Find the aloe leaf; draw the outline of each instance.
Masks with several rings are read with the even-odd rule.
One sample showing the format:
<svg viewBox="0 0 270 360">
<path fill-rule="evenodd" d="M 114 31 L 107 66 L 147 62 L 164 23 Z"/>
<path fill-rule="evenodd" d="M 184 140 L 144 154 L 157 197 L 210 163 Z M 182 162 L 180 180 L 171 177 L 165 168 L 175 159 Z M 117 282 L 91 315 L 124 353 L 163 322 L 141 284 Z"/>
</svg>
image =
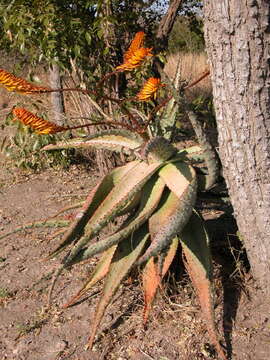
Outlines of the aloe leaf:
<svg viewBox="0 0 270 360">
<path fill-rule="evenodd" d="M 66 229 L 61 229 L 54 232 L 54 233 L 49 236 L 47 240 L 48 242 L 51 241 L 55 239 L 59 236 L 65 233 L 66 231 Z"/>
<path fill-rule="evenodd" d="M 162 271 L 161 274 L 162 278 L 165 276 L 176 254 L 178 248 L 179 242 L 179 240 L 177 236 L 172 240 L 172 241 L 166 254 L 163 261 Z"/>
<path fill-rule="evenodd" d="M 44 150 L 53 150 L 57 149 L 78 148 L 86 148 L 93 147 L 97 149 L 104 149 L 113 151 L 118 152 L 123 152 L 123 150 L 133 150 L 141 146 L 143 142 L 142 138 L 131 131 L 118 129 L 116 130 L 110 130 L 101 132 L 97 134 L 92 135 L 85 138 L 73 139 L 67 141 L 59 142 L 56 144 L 51 144 L 46 146 L 41 149 Z"/>
<path fill-rule="evenodd" d="M 70 224 L 70 220 L 54 219 L 52 220 L 47 220 L 34 222 L 27 224 L 21 226 L 15 229 L 0 236 L 0 240 L 5 238 L 6 237 L 21 231 L 33 228 L 46 227 L 52 228 L 55 227 L 66 227 Z"/>
<path fill-rule="evenodd" d="M 202 149 L 200 145 L 195 145 L 193 146 L 192 146 L 188 148 L 186 148 L 179 150 L 177 154 L 181 154 L 185 153 L 186 154 L 190 154 L 191 157 L 193 153 L 194 154 L 198 154 L 202 153 Z M 177 147 L 176 143 L 175 146 Z"/>
<path fill-rule="evenodd" d="M 83 247 L 110 221 L 125 207 L 128 202 L 137 192 L 141 190 L 150 177 L 163 165 L 160 163 L 156 163 L 149 165 L 144 162 L 139 162 L 126 173 L 121 180 L 121 182 L 114 187 L 93 214 L 86 227 L 87 236 L 83 237 L 72 250 L 66 261 L 67 266 Z"/>
<path fill-rule="evenodd" d="M 179 110 L 179 94 L 178 96 L 180 86 L 181 78 L 181 56 L 179 56 L 179 57 L 173 81 L 173 83 L 169 83 L 170 87 L 173 87 L 174 92 L 172 98 L 168 103 L 165 108 L 161 116 L 160 125 L 162 131 L 162 135 L 167 139 L 170 140 L 172 136 L 175 126 L 177 113 Z M 168 79 L 166 75 L 166 79 L 168 83 Z"/>
<path fill-rule="evenodd" d="M 184 184 L 185 182 L 184 189 L 180 190 L 170 182 L 171 187 L 178 192 L 178 197 L 174 192 L 170 192 L 162 205 L 158 211 L 163 212 L 166 220 L 159 228 L 157 232 L 152 239 L 151 244 L 143 256 L 139 259 L 138 264 L 141 264 L 148 260 L 152 256 L 157 256 L 161 251 L 169 246 L 173 238 L 181 231 L 188 221 L 195 203 L 197 190 L 197 185 L 196 176 L 194 176 L 190 183 L 185 178 Z M 162 178 L 166 183 L 167 178 L 166 176 Z M 177 183 L 177 178 L 174 179 Z"/>
<path fill-rule="evenodd" d="M 144 325 L 147 322 L 153 301 L 156 294 L 157 290 L 161 283 L 161 281 L 167 272 L 175 256 L 178 246 L 179 241 L 176 236 L 172 241 L 168 251 L 165 255 L 163 261 L 161 272 L 159 271 L 158 266 L 154 261 L 153 257 L 150 258 L 146 264 L 143 270 L 143 275 L 142 279 L 143 281 L 144 297 L 145 307 L 144 305 L 143 321 Z"/>
<path fill-rule="evenodd" d="M 158 137 L 151 138 L 143 147 L 141 151 L 141 158 L 146 159 L 149 164 L 158 162 L 162 162 L 164 163 L 168 160 L 172 158 L 177 152 L 177 150 L 169 141 L 162 137 L 156 136 Z"/>
<path fill-rule="evenodd" d="M 63 307 L 64 308 L 71 306 L 75 303 L 79 301 L 94 285 L 107 275 L 113 255 L 117 247 L 117 245 L 115 245 L 107 250 L 103 255 L 99 261 L 90 277 L 83 286 L 77 293 L 77 294 L 70 299 Z"/>
<path fill-rule="evenodd" d="M 185 264 L 190 277 L 195 288 L 198 296 L 201 308 L 206 324 L 209 336 L 216 349 L 218 354 L 222 359 L 226 360 L 226 357 L 221 346 L 219 344 L 217 332 L 215 325 L 214 313 L 211 287 L 212 269 L 212 264 L 209 243 L 209 238 L 202 220 L 197 212 L 194 209 L 191 218 L 179 236 L 185 257 Z"/>
<path fill-rule="evenodd" d="M 202 151 L 201 147 L 196 145 L 191 147 L 179 150 L 175 153 L 174 157 L 169 160 L 168 163 L 172 163 L 181 161 L 184 162 L 189 161 L 193 159 L 193 157 L 200 156 L 202 152 Z M 173 144 L 176 148 L 177 150 L 177 144 Z"/>
<path fill-rule="evenodd" d="M 196 114 L 190 109 L 187 113 L 191 123 L 193 127 L 199 142 L 205 155 L 205 160 L 208 170 L 208 174 L 205 185 L 203 190 L 206 190 L 210 188 L 215 184 L 220 172 L 220 165 L 219 160 L 217 154 L 208 137 L 202 125 L 198 119 Z"/>
<path fill-rule="evenodd" d="M 69 254 L 62 264 L 56 271 L 49 291 L 48 300 L 48 304 L 50 304 L 51 295 L 56 281 L 58 277 L 66 266 L 72 263 L 73 260 L 80 251 L 93 237 L 99 233 L 102 228 L 118 214 L 127 204 L 132 197 L 139 191 L 140 191 L 149 178 L 163 165 L 159 162 L 149 165 L 144 162 L 136 162 L 136 165 L 121 178 L 121 183 L 116 185 L 109 193 L 102 203 L 98 206 L 88 222 L 85 230 L 87 235 L 80 239 L 77 244 L 73 247 Z M 78 237 L 76 229 L 72 229 L 70 237 L 66 238 L 65 242 L 69 241 L 70 242 Z M 80 235 L 84 229 L 80 222 L 78 228 Z M 91 202 L 88 206 L 91 210 Z M 89 217 L 87 213 L 87 221 Z"/>
<path fill-rule="evenodd" d="M 109 272 L 106 278 L 103 290 L 103 294 L 97 307 L 93 324 L 91 327 L 91 335 L 89 338 L 88 347 L 92 348 L 95 336 L 99 325 L 106 309 L 117 290 L 121 282 L 126 276 L 129 272 L 135 262 L 145 246 L 147 240 L 149 236 L 146 225 L 138 230 L 132 235 L 119 244 L 114 254 L 110 267 Z"/>
<path fill-rule="evenodd" d="M 180 199 L 182 195 L 186 190 L 189 185 L 196 176 L 195 170 L 189 165 L 183 162 L 174 162 L 165 165 L 159 171 L 159 175 L 164 181 L 170 190 L 174 192 L 176 196 Z"/>
<path fill-rule="evenodd" d="M 141 201 L 139 209 L 123 227 L 115 233 L 96 243 L 91 245 L 84 251 L 79 253 L 78 256 L 74 260 L 74 262 L 82 261 L 87 259 L 101 252 L 118 243 L 124 239 L 141 226 L 151 215 L 157 207 L 160 201 L 165 185 L 162 179 L 157 176 L 153 176 L 147 183 L 144 187 L 141 194 Z"/>
<path fill-rule="evenodd" d="M 109 174 L 103 177 L 103 178 L 92 190 L 85 201 L 81 211 L 76 216 L 76 221 L 72 223 L 60 245 L 52 252 L 49 254 L 49 258 L 54 257 L 58 254 L 67 246 L 75 240 L 81 237 L 85 227 L 90 218 L 102 202 L 110 192 L 116 184 L 120 182 L 122 178 L 127 172 L 139 163 L 135 161 L 129 163 L 126 165 L 115 169 Z"/>
<path fill-rule="evenodd" d="M 157 290 L 160 285 L 161 281 L 157 267 L 157 265 L 155 262 L 153 257 L 151 257 L 147 262 L 143 270 L 142 277 L 143 284 L 144 300 L 143 322 L 145 326 L 148 319 L 149 314 L 153 300 L 156 294 Z"/>
<path fill-rule="evenodd" d="M 127 203 L 123 208 L 123 209 L 118 212 L 118 216 L 121 216 L 127 214 L 131 212 L 139 206 L 142 195 L 141 190 L 134 194 L 134 195 Z"/>
<path fill-rule="evenodd" d="M 67 211 L 77 208 L 82 207 L 84 203 L 84 201 L 79 201 L 81 202 L 77 202 L 77 203 L 66 206 L 58 211 L 57 213 L 52 216 L 52 218 L 58 217 L 61 214 Z"/>
<path fill-rule="evenodd" d="M 188 148 L 183 149 L 179 151 L 178 151 L 177 155 L 185 155 L 184 161 L 185 160 L 190 160 L 194 163 L 201 163 L 205 161 L 205 155 L 203 151 L 201 146 L 196 145 Z"/>
</svg>

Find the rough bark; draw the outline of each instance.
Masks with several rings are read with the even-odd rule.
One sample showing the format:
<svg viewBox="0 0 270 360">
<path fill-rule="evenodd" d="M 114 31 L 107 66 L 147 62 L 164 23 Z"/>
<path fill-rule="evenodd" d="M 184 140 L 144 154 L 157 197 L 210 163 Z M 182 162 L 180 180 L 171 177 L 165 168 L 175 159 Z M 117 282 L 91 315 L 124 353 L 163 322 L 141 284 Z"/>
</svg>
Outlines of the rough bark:
<svg viewBox="0 0 270 360">
<path fill-rule="evenodd" d="M 269 62 L 270 20 L 270 0 L 204 0 L 205 37 L 213 85 L 213 91 L 219 138 L 219 151 L 223 169 L 223 173 L 228 186 L 229 192 L 240 233 L 245 245 L 253 274 L 265 292 L 270 295 L 270 146 L 270 77 Z"/>
<path fill-rule="evenodd" d="M 56 124 L 60 125 L 64 125 L 64 107 L 63 94 L 60 92 L 53 92 L 51 95 L 51 101 L 53 114 L 54 118 L 53 120 Z M 58 64 L 54 64 L 50 66 L 49 71 L 49 77 L 50 85 L 52 89 L 59 89 L 62 87 L 61 84 L 60 70 Z"/>
<path fill-rule="evenodd" d="M 155 47 L 155 50 L 161 51 L 167 49 L 168 43 L 168 38 L 171 31 L 177 15 L 178 11 L 180 8 L 183 2 L 183 0 L 171 0 L 170 3 L 169 7 L 166 13 L 162 18 L 160 22 L 159 26 L 157 30 L 156 37 L 158 41 L 158 46 Z"/>
</svg>

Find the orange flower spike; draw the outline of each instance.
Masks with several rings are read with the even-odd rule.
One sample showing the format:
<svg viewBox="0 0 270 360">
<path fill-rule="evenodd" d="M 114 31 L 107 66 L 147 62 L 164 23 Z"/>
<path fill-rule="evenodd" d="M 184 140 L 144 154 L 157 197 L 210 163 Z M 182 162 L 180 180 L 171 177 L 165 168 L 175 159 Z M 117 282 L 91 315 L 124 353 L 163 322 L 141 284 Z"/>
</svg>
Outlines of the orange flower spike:
<svg viewBox="0 0 270 360">
<path fill-rule="evenodd" d="M 17 77 L 10 73 L 2 69 L 0 69 L 0 85 L 4 86 L 8 91 L 14 91 L 18 92 L 22 94 L 29 94 L 46 92 L 50 90 L 49 88 L 37 86 L 34 85 L 21 78 Z"/>
<path fill-rule="evenodd" d="M 135 36 L 130 45 L 129 49 L 125 52 L 124 57 L 124 62 L 126 62 L 133 56 L 135 51 L 142 47 L 144 41 L 145 35 L 146 34 L 142 31 L 138 32 L 137 32 Z"/>
<path fill-rule="evenodd" d="M 143 62 L 146 58 L 148 56 L 153 56 L 152 52 L 151 54 L 152 48 L 140 48 L 136 50 L 135 51 L 131 57 L 121 65 L 117 67 L 116 68 L 117 71 L 121 71 L 132 70 L 139 67 Z"/>
<path fill-rule="evenodd" d="M 54 134 L 61 131 L 67 130 L 67 128 L 60 126 L 57 125 L 44 119 L 37 116 L 23 108 L 14 108 L 12 112 L 16 119 L 23 123 L 25 125 L 30 127 L 38 134 Z"/>
<path fill-rule="evenodd" d="M 152 77 L 148 79 L 141 90 L 137 95 L 138 100 L 143 101 L 147 101 L 153 98 L 156 98 L 157 93 L 160 88 L 166 86 L 165 84 L 161 83 L 161 79 L 159 78 L 154 78 Z"/>
</svg>

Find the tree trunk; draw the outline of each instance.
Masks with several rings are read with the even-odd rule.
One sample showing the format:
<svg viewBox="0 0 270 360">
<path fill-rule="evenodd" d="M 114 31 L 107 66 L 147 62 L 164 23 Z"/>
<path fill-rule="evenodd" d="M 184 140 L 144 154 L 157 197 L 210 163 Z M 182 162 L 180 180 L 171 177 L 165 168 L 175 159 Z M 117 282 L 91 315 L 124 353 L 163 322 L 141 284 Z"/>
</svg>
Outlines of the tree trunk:
<svg viewBox="0 0 270 360">
<path fill-rule="evenodd" d="M 64 107 L 63 94 L 60 92 L 54 92 L 52 93 L 51 94 L 51 99 L 52 109 L 54 117 L 53 121 L 57 124 L 62 126 L 63 124 L 64 126 Z M 50 85 L 52 89 L 58 89 L 62 87 L 59 66 L 56 64 L 54 64 L 50 66 L 49 71 L 49 77 Z"/>
<path fill-rule="evenodd" d="M 270 4 L 269 0 L 204 0 L 205 37 L 212 79 L 214 100 L 219 138 L 219 152 L 223 168 L 223 172 L 228 188 L 239 230 L 245 245 L 253 274 L 265 292 L 270 295 L 270 81 L 269 58 Z"/>
</svg>

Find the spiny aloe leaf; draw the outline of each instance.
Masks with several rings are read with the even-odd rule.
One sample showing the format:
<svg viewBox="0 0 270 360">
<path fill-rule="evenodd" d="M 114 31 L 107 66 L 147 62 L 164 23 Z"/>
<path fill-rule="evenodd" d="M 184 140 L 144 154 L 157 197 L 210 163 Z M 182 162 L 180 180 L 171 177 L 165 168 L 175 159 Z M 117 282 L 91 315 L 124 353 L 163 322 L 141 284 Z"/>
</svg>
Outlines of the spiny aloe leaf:
<svg viewBox="0 0 270 360">
<path fill-rule="evenodd" d="M 125 150 L 133 150 L 141 146 L 143 142 L 142 138 L 136 134 L 130 131 L 118 129 L 114 130 L 105 131 L 89 136 L 85 138 L 73 139 L 66 141 L 60 142 L 56 144 L 51 144 L 46 146 L 41 150 L 53 150 L 57 149 L 78 148 L 86 148 L 93 147 L 97 149 L 104 149 L 113 151 L 118 152 L 122 152 Z"/>
<path fill-rule="evenodd" d="M 195 170 L 189 165 L 183 162 L 173 162 L 163 166 L 159 172 L 159 175 L 164 181 L 170 190 L 174 192 L 175 195 L 180 199 L 182 195 L 186 190 L 189 185 L 196 176 Z"/>
<path fill-rule="evenodd" d="M 149 314 L 153 300 L 156 294 L 157 290 L 160 285 L 161 281 L 159 272 L 157 268 L 157 264 L 155 262 L 153 257 L 151 257 L 147 262 L 143 270 L 142 279 L 143 283 L 144 299 L 143 324 L 145 325 L 148 319 Z"/>
<path fill-rule="evenodd" d="M 74 262 L 77 262 L 85 260 L 101 252 L 118 243 L 124 239 L 141 226 L 151 215 L 157 207 L 161 198 L 165 185 L 162 179 L 157 176 L 153 176 L 147 183 L 144 187 L 141 194 L 141 203 L 139 208 L 135 215 L 132 216 L 128 221 L 124 223 L 120 230 L 102 240 L 101 240 L 96 243 L 91 245 L 86 249 L 78 254 L 78 255 L 74 260 Z"/>
<path fill-rule="evenodd" d="M 130 270 L 145 246 L 147 240 L 149 236 L 146 225 L 134 232 L 134 234 L 123 241 L 119 244 L 114 254 L 110 267 L 109 272 L 105 281 L 102 298 L 101 298 L 96 311 L 94 321 L 91 327 L 91 335 L 89 338 L 89 342 L 88 344 L 89 348 L 92 348 L 95 336 L 99 325 L 106 309 L 117 290 L 121 282 L 126 276 Z"/>
<path fill-rule="evenodd" d="M 58 211 L 55 215 L 52 216 L 52 218 L 56 218 L 57 217 L 61 214 L 67 211 L 77 208 L 82 207 L 84 203 L 84 201 L 79 201 L 81 202 L 77 202 L 77 203 L 66 206 Z"/>
<path fill-rule="evenodd" d="M 51 220 L 38 221 L 23 225 L 11 231 L 0 236 L 0 240 L 8 236 L 27 229 L 43 227 L 47 227 L 51 228 L 56 227 L 67 227 L 70 223 L 70 221 L 68 220 L 56 219 L 49 219 Z"/>
<path fill-rule="evenodd" d="M 178 151 L 177 152 L 177 147 L 176 149 L 174 145 L 173 148 L 176 151 L 174 156 L 165 161 L 164 160 L 164 165 L 166 164 L 178 162 L 184 162 L 191 159 L 189 158 L 192 157 L 192 153 L 195 157 L 195 154 L 198 154 L 202 152 L 202 150 L 200 146 L 193 146 L 189 148 L 182 149 Z M 143 150 L 143 153 L 145 152 L 144 148 Z M 143 157 L 144 157 L 144 153 L 143 155 L 142 153 Z M 170 148 L 172 149 L 171 145 Z M 156 159 L 154 162 L 157 161 Z M 151 153 L 151 148 L 150 151 Z"/>
<path fill-rule="evenodd" d="M 168 163 L 183 162 L 189 161 L 193 159 L 193 157 L 200 156 L 202 152 L 202 150 L 200 146 L 192 146 L 192 147 L 179 150 L 177 152 L 168 162 Z M 177 144 L 174 144 L 176 148 L 177 148 Z"/>
<path fill-rule="evenodd" d="M 157 207 L 160 201 L 165 185 L 162 179 L 154 175 L 146 184 L 143 189 L 141 195 L 141 201 L 140 206 L 137 212 L 122 226 L 120 230 L 100 241 L 96 243 L 91 245 L 77 256 L 74 260 L 74 262 L 77 262 L 85 260 L 101 252 L 118 243 L 124 239 L 140 227 L 151 215 Z"/>
<path fill-rule="evenodd" d="M 215 326 L 213 305 L 211 285 L 212 269 L 212 264 L 209 245 L 209 238 L 205 228 L 204 229 L 203 221 L 194 209 L 191 218 L 179 236 L 185 257 L 185 264 L 190 277 L 195 288 L 198 296 L 202 312 L 205 319 L 207 328 L 210 338 L 216 349 L 218 354 L 222 359 L 226 360 L 226 357 L 221 346 L 220 345 L 218 339 L 217 331 Z"/>
<path fill-rule="evenodd" d="M 87 235 L 80 239 L 76 245 L 72 249 L 62 265 L 56 270 L 51 286 L 48 297 L 48 304 L 50 304 L 51 295 L 56 281 L 58 277 L 66 266 L 70 264 L 85 245 L 107 225 L 127 204 L 138 191 L 140 191 L 149 178 L 162 166 L 162 163 L 156 163 L 149 165 L 144 162 L 137 162 L 125 175 L 121 180 L 121 184 L 117 184 L 109 193 L 102 203 L 97 207 L 95 212 L 92 215 L 85 229 Z M 69 241 L 77 238 L 77 231 L 73 230 L 72 238 L 70 235 Z M 84 229 L 81 225 L 78 228 L 80 235 Z M 91 202 L 88 207 L 91 209 Z"/>
<path fill-rule="evenodd" d="M 195 163 L 200 163 L 205 161 L 205 154 L 204 154 L 202 149 L 201 146 L 198 145 L 183 149 L 179 151 L 178 151 L 177 155 L 185 155 L 184 161 L 185 160 L 190 160 Z"/>
<path fill-rule="evenodd" d="M 163 263 L 161 275 L 163 279 L 164 275 L 165 276 L 176 254 L 179 243 L 179 241 L 178 237 L 175 237 L 172 241 L 166 255 L 165 255 Z"/>
<path fill-rule="evenodd" d="M 190 154 L 191 157 L 193 153 L 194 154 L 198 154 L 196 153 L 200 154 L 202 151 L 202 149 L 200 145 L 195 145 L 188 148 L 185 148 L 178 151 L 178 154 L 187 153 L 185 154 Z M 177 147 L 177 144 L 174 145 Z"/>
<path fill-rule="evenodd" d="M 185 185 L 184 191 L 178 191 L 181 196 L 180 198 L 173 193 L 175 192 L 170 192 L 165 202 L 164 207 L 164 213 L 168 212 L 167 221 L 161 226 L 156 234 L 152 240 L 151 244 L 143 256 L 139 259 L 138 264 L 141 264 L 148 260 L 152 256 L 157 256 L 162 250 L 167 248 L 170 244 L 173 238 L 181 231 L 188 221 L 195 203 L 197 190 L 197 184 L 196 177 L 195 175 L 189 184 L 188 181 Z"/>
<path fill-rule="evenodd" d="M 201 147 L 205 155 L 205 160 L 208 170 L 208 175 L 206 179 L 205 188 L 204 190 L 211 188 L 216 182 L 220 172 L 220 167 L 219 160 L 217 154 L 208 137 L 202 125 L 198 119 L 196 114 L 190 109 L 187 113 L 195 132 Z"/>
<path fill-rule="evenodd" d="M 136 192 L 134 195 L 123 208 L 123 209 L 119 211 L 118 216 L 121 216 L 130 213 L 130 212 L 138 207 L 140 203 L 141 197 L 142 196 L 141 191 Z"/>
<path fill-rule="evenodd" d="M 167 272 L 175 256 L 178 246 L 179 241 L 176 236 L 172 241 L 168 251 L 165 255 L 162 266 L 161 273 L 158 268 L 158 264 L 155 264 L 153 256 L 150 258 L 146 264 L 143 270 L 143 278 L 144 300 L 145 304 L 144 307 L 143 322 L 145 326 L 148 319 L 154 297 L 155 297 L 157 290 L 160 285 L 163 278 Z"/>
<path fill-rule="evenodd" d="M 99 261 L 98 265 L 96 265 L 95 269 L 88 280 L 87 281 L 82 288 L 78 291 L 76 295 L 71 298 L 63 307 L 64 308 L 71 306 L 80 300 L 90 289 L 91 288 L 98 282 L 107 275 L 113 255 L 118 245 L 114 245 L 116 246 L 113 246 L 105 252 Z"/>
<path fill-rule="evenodd" d="M 76 216 L 77 220 L 72 223 L 60 245 L 51 253 L 49 254 L 49 258 L 54 257 L 58 254 L 67 246 L 75 240 L 79 238 L 82 234 L 86 225 L 90 218 L 102 202 L 113 188 L 122 178 L 127 172 L 138 164 L 138 161 L 134 161 L 122 166 L 115 169 L 109 174 L 103 177 L 103 178 L 92 190 L 85 201 L 81 211 Z"/>
<path fill-rule="evenodd" d="M 149 140 L 143 147 L 141 151 L 141 155 L 143 159 L 146 159 L 149 164 L 159 162 L 164 162 L 172 158 L 172 156 L 176 154 L 177 150 L 169 141 L 162 137 L 154 137 Z"/>
<path fill-rule="evenodd" d="M 76 246 L 72 249 L 71 253 L 65 262 L 69 264 L 82 248 L 84 246 L 110 221 L 125 207 L 128 202 L 137 192 L 141 190 L 150 177 L 163 165 L 161 163 L 157 163 L 149 165 L 144 162 L 139 162 L 121 179 L 121 183 L 116 185 L 110 192 L 93 214 L 86 227 L 85 232 L 88 234 L 80 240 Z"/>
<path fill-rule="evenodd" d="M 162 134 L 166 139 L 170 140 L 175 126 L 177 113 L 179 109 L 179 96 L 176 95 L 178 95 L 180 86 L 181 78 L 180 73 L 181 75 L 181 56 L 179 56 L 179 57 L 173 81 L 173 84 L 169 84 L 175 89 L 174 93 L 177 98 L 173 96 L 171 100 L 169 101 L 161 115 L 160 126 L 162 130 Z"/>
<path fill-rule="evenodd" d="M 57 238 L 58 236 L 63 235 L 66 231 L 66 229 L 61 229 L 54 232 L 54 233 L 49 236 L 47 240 L 48 242 L 53 240 Z"/>
</svg>

